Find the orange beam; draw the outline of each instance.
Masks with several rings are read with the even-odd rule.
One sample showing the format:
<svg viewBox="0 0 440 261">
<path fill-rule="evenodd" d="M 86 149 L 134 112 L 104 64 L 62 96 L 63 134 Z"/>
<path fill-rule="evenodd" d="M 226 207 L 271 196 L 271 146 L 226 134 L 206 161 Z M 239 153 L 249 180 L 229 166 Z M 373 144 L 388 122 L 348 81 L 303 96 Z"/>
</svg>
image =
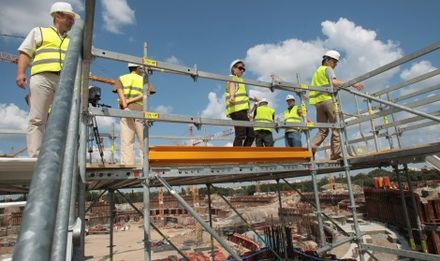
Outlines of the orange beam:
<svg viewBox="0 0 440 261">
<path fill-rule="evenodd" d="M 183 146 L 158 146 L 150 148 L 149 158 L 151 166 L 180 165 L 208 165 L 217 164 L 270 163 L 274 163 L 309 162 L 312 156 L 311 152 L 304 148 L 267 147 L 205 147 Z"/>
</svg>

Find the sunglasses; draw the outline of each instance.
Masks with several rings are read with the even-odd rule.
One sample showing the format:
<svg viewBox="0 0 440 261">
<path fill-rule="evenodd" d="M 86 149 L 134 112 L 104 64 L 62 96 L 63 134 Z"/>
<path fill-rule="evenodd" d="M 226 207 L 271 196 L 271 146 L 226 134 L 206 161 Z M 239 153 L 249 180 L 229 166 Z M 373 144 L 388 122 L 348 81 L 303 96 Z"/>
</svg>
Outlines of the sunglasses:
<svg viewBox="0 0 440 261">
<path fill-rule="evenodd" d="M 247 71 L 246 70 L 245 68 L 240 66 L 241 67 L 237 67 L 237 69 L 243 72 Z"/>
</svg>

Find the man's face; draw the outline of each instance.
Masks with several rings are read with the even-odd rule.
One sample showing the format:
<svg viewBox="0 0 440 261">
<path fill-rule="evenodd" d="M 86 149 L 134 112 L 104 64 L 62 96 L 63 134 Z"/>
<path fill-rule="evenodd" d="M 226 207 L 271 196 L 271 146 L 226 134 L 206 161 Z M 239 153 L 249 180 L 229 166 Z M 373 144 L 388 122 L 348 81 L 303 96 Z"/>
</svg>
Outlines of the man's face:
<svg viewBox="0 0 440 261">
<path fill-rule="evenodd" d="M 288 100 L 287 101 L 288 107 L 291 107 L 295 105 L 295 100 L 291 99 L 290 99 Z"/>
<path fill-rule="evenodd" d="M 72 14 L 59 12 L 57 13 L 56 14 L 56 20 L 58 23 L 60 27 L 61 31 L 66 31 L 64 32 L 70 31 L 75 22 L 75 18 Z"/>
<path fill-rule="evenodd" d="M 337 66 L 338 62 L 336 59 L 330 59 L 329 61 L 330 65 L 333 69 Z"/>
</svg>

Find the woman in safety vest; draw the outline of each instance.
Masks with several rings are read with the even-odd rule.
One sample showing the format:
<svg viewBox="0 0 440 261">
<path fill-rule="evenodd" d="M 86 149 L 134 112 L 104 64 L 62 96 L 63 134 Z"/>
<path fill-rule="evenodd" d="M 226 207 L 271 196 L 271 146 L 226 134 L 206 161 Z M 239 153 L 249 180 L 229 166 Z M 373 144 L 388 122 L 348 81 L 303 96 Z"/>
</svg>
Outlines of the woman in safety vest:
<svg viewBox="0 0 440 261">
<path fill-rule="evenodd" d="M 227 82 L 225 92 L 226 115 L 233 120 L 244 121 L 249 121 L 249 117 L 248 113 L 250 108 L 249 101 L 248 92 L 246 86 L 242 77 L 245 70 L 245 63 L 241 60 L 235 60 L 230 64 L 231 78 L 232 81 Z M 252 127 L 247 127 L 235 126 L 235 138 L 232 146 L 251 146 L 254 140 L 255 136 L 254 131 Z"/>
</svg>

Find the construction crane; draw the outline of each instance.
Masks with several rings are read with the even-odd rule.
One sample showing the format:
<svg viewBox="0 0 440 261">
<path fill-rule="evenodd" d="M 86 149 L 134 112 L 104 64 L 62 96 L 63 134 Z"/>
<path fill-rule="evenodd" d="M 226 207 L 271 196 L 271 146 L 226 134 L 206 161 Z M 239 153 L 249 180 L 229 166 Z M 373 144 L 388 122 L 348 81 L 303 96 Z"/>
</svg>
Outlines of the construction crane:
<svg viewBox="0 0 440 261">
<path fill-rule="evenodd" d="M 162 186 L 159 191 L 159 198 L 158 196 L 159 204 L 159 212 L 161 225 L 165 225 L 164 214 L 164 194 Z"/>
<path fill-rule="evenodd" d="M 205 143 L 206 146 L 208 142 L 209 141 L 217 139 L 229 136 L 234 134 L 234 130 L 235 129 L 231 128 L 226 129 L 226 130 L 209 135 L 204 136 L 199 138 L 196 138 L 192 139 L 192 146 L 196 146 L 202 143 Z M 192 138 L 192 126 L 190 126 L 190 135 Z"/>
<path fill-rule="evenodd" d="M 197 186 L 193 184 L 192 189 L 192 194 L 193 206 L 196 212 L 200 214 L 201 212 L 201 210 L 199 200 L 199 190 Z M 201 225 L 197 222 L 195 222 L 195 235 L 196 241 L 197 243 L 201 243 L 203 240 L 203 233 Z"/>
<path fill-rule="evenodd" d="M 17 64 L 18 60 L 18 56 L 16 55 L 4 52 L 0 52 L 0 61 L 7 62 L 15 64 Z M 98 76 L 91 74 L 89 76 L 89 80 L 103 83 L 111 85 L 114 85 L 115 81 L 114 79 L 111 79 Z"/>
<path fill-rule="evenodd" d="M 0 154 L 0 157 L 13 158 L 17 157 L 17 155 L 27 150 L 27 147 L 25 147 L 21 149 L 16 152 L 14 152 L 7 154 L 9 153 L 5 154 Z"/>
</svg>

